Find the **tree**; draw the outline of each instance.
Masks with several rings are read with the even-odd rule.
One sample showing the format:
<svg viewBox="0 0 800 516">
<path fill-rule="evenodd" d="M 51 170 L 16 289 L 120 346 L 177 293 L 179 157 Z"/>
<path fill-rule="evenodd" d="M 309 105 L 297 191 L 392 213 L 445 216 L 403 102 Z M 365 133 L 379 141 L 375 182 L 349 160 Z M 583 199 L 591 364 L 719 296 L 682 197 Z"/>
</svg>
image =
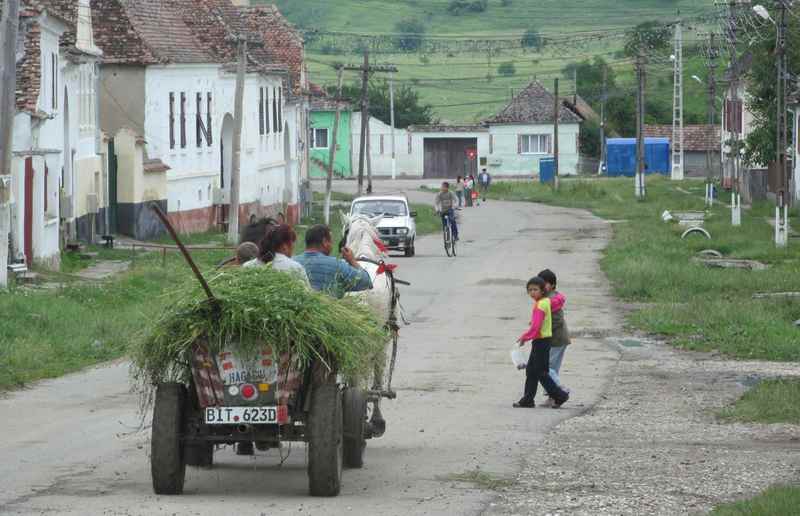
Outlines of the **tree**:
<svg viewBox="0 0 800 516">
<path fill-rule="evenodd" d="M 648 21 L 637 25 L 632 31 L 628 33 L 625 40 L 624 51 L 628 57 L 632 57 L 637 56 L 641 51 L 646 54 L 665 49 L 669 47 L 672 35 L 672 30 L 670 26 L 664 25 L 656 21 Z"/>
<path fill-rule="evenodd" d="M 540 34 L 538 30 L 534 28 L 529 28 L 523 35 L 521 42 L 522 46 L 529 49 L 540 50 L 544 47 L 544 41 Z"/>
<path fill-rule="evenodd" d="M 432 106 L 420 103 L 418 91 L 406 84 L 395 88 L 395 121 L 396 127 L 404 129 L 411 125 L 425 125 L 437 123 Z M 369 85 L 368 90 L 370 115 L 387 124 L 391 123 L 391 110 L 388 80 L 372 80 Z M 361 84 L 350 84 L 343 87 L 342 96 L 346 99 L 355 107 L 360 106 Z M 329 94 L 335 95 L 335 87 L 331 86 L 328 90 Z"/>
<path fill-rule="evenodd" d="M 503 76 L 508 77 L 512 76 L 516 74 L 516 68 L 513 62 L 504 62 L 499 65 L 497 71 L 499 75 Z"/>
<path fill-rule="evenodd" d="M 765 20 L 759 32 L 764 35 L 764 39 L 750 47 L 752 54 L 752 65 L 745 75 L 748 92 L 747 107 L 753 116 L 751 131 L 745 141 L 744 148 L 744 161 L 749 164 L 769 164 L 776 160 L 777 148 L 777 116 L 776 107 L 777 103 L 776 36 L 774 27 Z M 800 70 L 800 52 L 798 48 L 800 44 L 800 23 L 795 16 L 787 17 L 788 29 L 786 30 L 788 70 Z M 770 8 L 772 19 L 778 19 L 774 9 Z M 790 118 L 789 129 L 793 126 Z M 790 80 L 788 88 L 792 88 Z"/>
<path fill-rule="evenodd" d="M 450 14 L 457 15 L 461 15 L 467 13 L 480 13 L 485 12 L 488 8 L 488 0 L 451 0 L 448 5 L 447 10 Z"/>
<path fill-rule="evenodd" d="M 398 49 L 406 51 L 415 51 L 419 49 L 422 43 L 422 37 L 424 36 L 426 29 L 423 23 L 419 19 L 409 18 L 397 22 L 395 26 L 395 32 L 399 34 L 394 44 Z"/>
</svg>

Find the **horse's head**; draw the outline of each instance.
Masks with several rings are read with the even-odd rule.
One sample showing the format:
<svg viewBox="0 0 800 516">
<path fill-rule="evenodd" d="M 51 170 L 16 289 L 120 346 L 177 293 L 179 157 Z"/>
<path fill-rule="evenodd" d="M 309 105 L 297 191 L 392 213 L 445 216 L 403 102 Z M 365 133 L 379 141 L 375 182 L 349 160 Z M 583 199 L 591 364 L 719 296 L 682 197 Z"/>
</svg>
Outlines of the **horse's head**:
<svg viewBox="0 0 800 516">
<path fill-rule="evenodd" d="M 377 229 L 377 225 L 383 217 L 382 216 L 370 217 L 361 214 L 349 215 L 341 213 L 344 231 L 343 243 L 358 257 L 365 257 L 375 261 L 380 261 L 386 259 L 385 250 L 381 242 L 379 233 Z"/>
</svg>

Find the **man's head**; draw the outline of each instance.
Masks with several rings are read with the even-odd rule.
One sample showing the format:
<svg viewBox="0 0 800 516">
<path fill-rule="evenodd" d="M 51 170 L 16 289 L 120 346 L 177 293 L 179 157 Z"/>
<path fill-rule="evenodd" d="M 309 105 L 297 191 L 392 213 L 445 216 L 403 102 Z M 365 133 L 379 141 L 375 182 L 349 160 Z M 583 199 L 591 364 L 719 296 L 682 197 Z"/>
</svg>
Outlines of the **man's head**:
<svg viewBox="0 0 800 516">
<path fill-rule="evenodd" d="M 330 255 L 333 247 L 331 231 L 328 226 L 320 224 L 312 227 L 308 230 L 305 237 L 307 250 L 320 252 L 326 255 Z"/>
<path fill-rule="evenodd" d="M 545 286 L 547 293 L 556 290 L 557 286 L 557 278 L 554 272 L 549 269 L 545 269 L 538 274 L 538 277 L 542 278 L 545 282 Z"/>
<path fill-rule="evenodd" d="M 449 191 L 449 186 L 450 186 L 448 182 L 443 182 L 441 186 L 441 191 L 443 192 L 445 192 Z"/>
<path fill-rule="evenodd" d="M 483 174 L 487 173 L 487 169 L 485 168 L 483 168 L 482 171 L 482 173 L 485 173 Z"/>
<path fill-rule="evenodd" d="M 259 256 L 259 247 L 255 243 L 251 242 L 244 242 L 238 246 L 236 251 L 237 259 L 238 264 L 242 265 L 255 258 Z"/>
</svg>

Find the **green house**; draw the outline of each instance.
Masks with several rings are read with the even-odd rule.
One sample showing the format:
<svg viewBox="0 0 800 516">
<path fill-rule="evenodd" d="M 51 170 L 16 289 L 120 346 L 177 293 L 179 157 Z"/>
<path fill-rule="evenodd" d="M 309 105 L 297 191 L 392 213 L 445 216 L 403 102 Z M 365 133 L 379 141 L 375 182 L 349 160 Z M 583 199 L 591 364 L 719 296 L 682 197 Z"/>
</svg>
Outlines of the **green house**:
<svg viewBox="0 0 800 516">
<path fill-rule="evenodd" d="M 310 133 L 310 178 L 323 178 L 327 176 L 335 119 L 336 110 L 335 103 L 325 98 L 312 101 L 310 118 L 311 124 Z M 351 126 L 351 117 L 352 111 L 350 105 L 344 105 L 340 113 L 340 121 L 337 134 L 336 151 L 334 162 L 334 177 L 343 178 L 352 177 Z"/>
</svg>

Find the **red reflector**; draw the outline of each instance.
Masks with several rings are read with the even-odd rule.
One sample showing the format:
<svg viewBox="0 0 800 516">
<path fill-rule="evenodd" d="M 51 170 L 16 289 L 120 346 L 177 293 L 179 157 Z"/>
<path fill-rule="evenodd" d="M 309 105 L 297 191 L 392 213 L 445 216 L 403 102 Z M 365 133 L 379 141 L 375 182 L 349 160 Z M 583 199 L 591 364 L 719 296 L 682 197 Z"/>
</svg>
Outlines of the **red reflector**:
<svg viewBox="0 0 800 516">
<path fill-rule="evenodd" d="M 288 423 L 289 418 L 288 417 L 288 407 L 285 405 L 279 405 L 277 408 L 277 413 L 278 423 L 283 424 Z"/>
<path fill-rule="evenodd" d="M 262 361 L 262 365 L 266 367 L 271 367 L 272 365 L 272 360 L 270 359 L 263 359 Z"/>
<path fill-rule="evenodd" d="M 384 253 L 388 251 L 388 249 L 383 243 L 383 242 L 377 239 L 373 239 L 373 241 L 376 246 L 380 251 Z"/>
<path fill-rule="evenodd" d="M 242 396 L 246 399 L 251 399 L 255 397 L 256 393 L 256 389 L 253 385 L 247 384 L 243 386 L 242 387 L 240 391 Z"/>
<path fill-rule="evenodd" d="M 223 370 L 228 370 L 233 368 L 235 366 L 230 362 L 224 362 L 223 365 Z"/>
</svg>

